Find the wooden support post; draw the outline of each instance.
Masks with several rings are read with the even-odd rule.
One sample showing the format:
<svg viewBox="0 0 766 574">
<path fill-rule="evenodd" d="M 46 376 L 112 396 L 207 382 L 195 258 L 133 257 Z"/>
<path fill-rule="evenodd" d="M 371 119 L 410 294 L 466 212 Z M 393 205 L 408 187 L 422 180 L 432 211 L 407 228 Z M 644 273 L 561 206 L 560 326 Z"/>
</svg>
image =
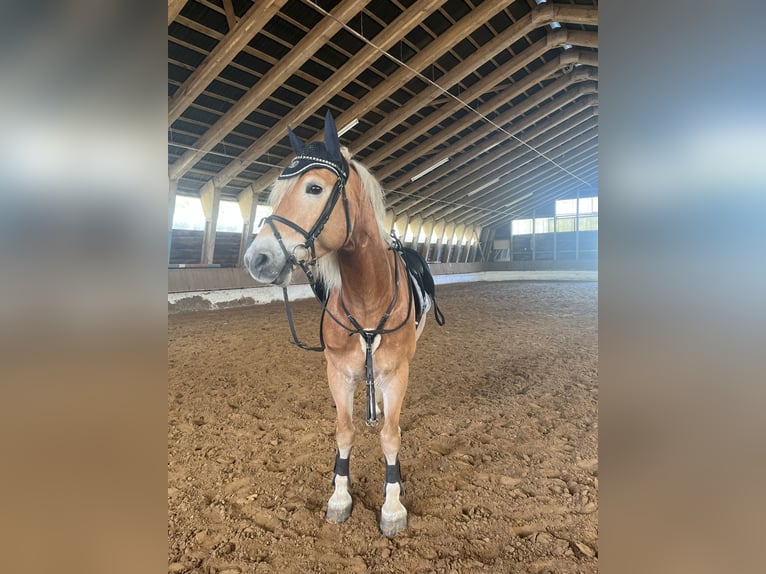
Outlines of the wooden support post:
<svg viewBox="0 0 766 574">
<path fill-rule="evenodd" d="M 537 252 L 537 245 L 535 245 L 536 234 L 535 233 L 535 227 L 537 227 L 535 224 L 535 216 L 536 210 L 533 209 L 532 212 L 532 261 L 535 261 L 535 255 Z"/>
<path fill-rule="evenodd" d="M 413 237 L 410 243 L 409 247 L 416 250 L 419 244 L 419 236 L 422 229 L 423 223 L 422 218 L 418 218 L 412 223 L 416 226 L 413 227 Z"/>
<path fill-rule="evenodd" d="M 580 191 L 578 186 L 576 194 L 576 205 L 575 228 L 575 260 L 580 260 L 579 230 L 580 208 Z"/>
<path fill-rule="evenodd" d="M 205 184 L 202 188 L 200 198 L 206 220 L 204 233 L 201 263 L 206 264 L 212 264 L 214 259 L 214 254 L 216 234 L 216 228 L 220 203 L 220 190 L 209 184 Z"/>
<path fill-rule="evenodd" d="M 509 223 L 509 262 L 513 263 L 514 259 L 514 253 L 513 248 L 514 250 L 513 239 L 513 221 L 512 219 Z"/>
<path fill-rule="evenodd" d="M 168 247 L 167 245 L 168 252 L 168 263 L 170 262 L 170 258 L 172 246 L 172 227 L 174 216 L 177 191 L 177 180 L 169 180 L 168 201 Z"/>
<path fill-rule="evenodd" d="M 248 246 L 248 239 L 253 229 L 257 205 L 255 201 L 255 192 L 251 184 L 240 192 L 238 196 L 238 204 L 244 221 L 240 244 L 239 255 L 237 261 L 237 267 L 241 267 L 244 265 L 243 260 L 244 254 Z"/>
</svg>

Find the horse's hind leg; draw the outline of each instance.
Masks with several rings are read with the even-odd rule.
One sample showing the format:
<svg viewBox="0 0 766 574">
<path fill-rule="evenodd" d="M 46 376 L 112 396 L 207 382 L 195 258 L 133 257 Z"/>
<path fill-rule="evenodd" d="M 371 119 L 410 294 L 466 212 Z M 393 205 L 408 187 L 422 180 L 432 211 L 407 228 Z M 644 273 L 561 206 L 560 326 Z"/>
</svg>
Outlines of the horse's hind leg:
<svg viewBox="0 0 766 574">
<path fill-rule="evenodd" d="M 354 429 L 352 418 L 355 382 L 350 380 L 333 368 L 328 360 L 327 372 L 329 384 L 336 406 L 337 423 L 336 428 L 336 437 L 337 449 L 333 483 L 335 488 L 333 495 L 329 500 L 326 515 L 326 520 L 331 523 L 340 523 L 349 518 L 352 508 L 352 499 L 348 489 L 350 485 L 349 459 L 354 437 Z"/>
<path fill-rule="evenodd" d="M 408 365 L 404 364 L 393 378 L 387 382 L 383 391 L 385 415 L 384 424 L 381 431 L 380 438 L 386 464 L 385 501 L 381 510 L 380 528 L 382 533 L 390 537 L 405 529 L 407 525 L 407 511 L 399 499 L 404 495 L 398 456 L 401 442 L 401 433 L 399 425 L 399 418 L 408 380 Z"/>
</svg>

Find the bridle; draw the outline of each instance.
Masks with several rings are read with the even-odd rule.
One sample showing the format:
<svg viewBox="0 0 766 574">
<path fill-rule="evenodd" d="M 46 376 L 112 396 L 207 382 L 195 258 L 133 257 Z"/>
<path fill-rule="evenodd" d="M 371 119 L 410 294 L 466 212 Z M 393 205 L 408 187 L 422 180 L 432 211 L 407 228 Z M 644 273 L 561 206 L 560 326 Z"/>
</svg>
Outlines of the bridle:
<svg viewBox="0 0 766 574">
<path fill-rule="evenodd" d="M 311 229 L 307 231 L 294 222 L 281 216 L 273 214 L 265 218 L 260 222 L 268 224 L 286 258 L 286 265 L 299 266 L 305 272 L 313 291 L 316 283 L 310 267 L 316 264 L 315 242 L 321 233 L 329 219 L 339 199 L 342 198 L 346 222 L 346 234 L 343 245 L 347 243 L 352 230 L 348 200 L 346 189 L 347 176 L 340 172 L 327 167 L 337 174 L 337 179 L 323 209 Z M 287 249 L 283 239 L 274 222 L 280 223 L 287 226 L 301 234 L 305 240 L 304 243 L 295 245 L 291 251 Z M 297 257 L 295 251 L 300 248 L 304 249 L 310 256 L 309 260 Z"/>
<path fill-rule="evenodd" d="M 340 198 L 343 203 L 346 222 L 346 235 L 342 247 L 348 242 L 352 229 L 346 186 L 348 176 L 333 166 L 325 166 L 337 175 L 337 180 L 323 209 L 316 221 L 308 231 L 289 219 L 273 214 L 263 219 L 262 223 L 268 224 L 286 259 L 286 265 L 297 266 L 302 269 L 313 292 L 322 305 L 322 317 L 320 321 L 320 346 L 310 346 L 299 339 L 293 322 L 287 288 L 283 286 L 283 295 L 288 322 L 294 345 L 309 351 L 324 351 L 326 347 L 324 341 L 322 329 L 324 314 L 329 315 L 333 321 L 349 333 L 349 337 L 358 333 L 365 342 L 366 402 L 367 402 L 366 423 L 370 426 L 374 426 L 378 423 L 372 358 L 374 340 L 378 336 L 395 332 L 406 325 L 412 314 L 412 290 L 408 289 L 408 310 L 405 319 L 394 328 L 386 329 L 385 326 L 398 300 L 400 274 L 399 269 L 399 257 L 394 252 L 394 290 L 392 300 L 377 325 L 375 329 L 364 329 L 348 310 L 340 292 L 340 301 L 341 307 L 351 327 L 345 324 L 327 308 L 327 298 L 320 293 L 317 279 L 311 268 L 317 264 L 315 243 L 328 221 Z M 306 240 L 289 251 L 275 223 L 280 223 L 298 232 Z M 394 236 L 391 251 L 401 251 L 401 244 Z M 303 249 L 309 258 L 300 258 L 295 254 L 298 249 Z"/>
</svg>

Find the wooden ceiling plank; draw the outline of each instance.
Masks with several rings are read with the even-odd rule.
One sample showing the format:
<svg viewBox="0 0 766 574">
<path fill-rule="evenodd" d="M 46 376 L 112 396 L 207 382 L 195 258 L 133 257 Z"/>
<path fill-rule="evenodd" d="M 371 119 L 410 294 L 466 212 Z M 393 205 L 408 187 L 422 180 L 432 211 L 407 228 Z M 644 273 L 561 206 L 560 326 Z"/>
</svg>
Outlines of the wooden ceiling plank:
<svg viewBox="0 0 766 574">
<path fill-rule="evenodd" d="M 175 94 L 168 104 L 168 125 L 172 124 L 196 98 L 242 50 L 248 43 L 279 10 L 288 0 L 267 0 L 260 2 L 255 2 L 248 12 L 236 23 L 213 50 L 208 57 L 195 71 Z"/>
<path fill-rule="evenodd" d="M 344 22 L 357 13 L 363 4 L 363 0 L 343 0 L 332 12 L 332 17 L 325 17 L 320 24 L 314 27 L 276 66 L 271 69 L 215 125 L 198 140 L 197 146 L 201 151 L 190 151 L 171 167 L 171 179 L 178 179 L 196 163 L 206 150 L 210 149 L 263 102 L 322 46 L 339 30 Z M 271 0 L 271 2 L 283 4 L 285 0 Z M 238 25 L 238 29 L 247 19 L 243 18 Z"/>
<path fill-rule="evenodd" d="M 563 66 L 560 55 L 559 60 L 553 60 L 518 82 L 513 84 L 514 89 L 503 94 L 477 107 L 479 113 L 486 115 L 512 100 L 538 82 L 554 73 Z M 443 143 L 462 131 L 478 120 L 478 115 L 471 114 L 455 122 L 446 130 L 429 138 L 424 147 L 419 147 L 420 155 L 424 155 L 430 150 Z M 407 158 L 403 157 L 375 169 L 375 175 L 382 180 L 388 177 L 408 164 L 412 162 L 413 158 Z M 384 152 L 378 151 L 373 159 L 380 162 Z M 387 146 L 389 156 L 396 148 L 391 142 Z M 410 139 L 403 141 L 398 138 L 398 149 L 402 148 Z M 402 177 L 399 177 L 391 186 L 396 187 L 401 183 Z M 567 54 L 566 62 L 570 62 L 572 57 L 577 54 Z M 428 124 L 427 130 L 431 129 L 435 124 Z M 364 143 L 371 138 L 365 138 Z M 407 132 L 402 137 L 407 137 Z M 535 49 L 535 53 L 540 51 Z M 434 117 L 439 118 L 439 114 Z"/>
<path fill-rule="evenodd" d="M 429 115 L 422 121 L 364 159 L 368 166 L 375 166 L 394 152 L 433 128 L 455 113 L 462 107 L 461 103 L 451 99 L 448 103 L 436 112 Z M 536 59 L 551 49 L 546 40 L 540 40 L 509 62 L 506 66 L 496 69 L 474 85 L 461 95 L 463 101 L 471 101 L 477 98 L 524 67 L 530 62 Z M 395 112 L 389 115 L 384 122 L 375 126 L 375 130 L 369 130 L 359 142 L 353 142 L 362 149 L 380 137 L 380 135 L 391 130 L 393 126 L 398 125 L 406 118 L 412 114 L 412 108 L 420 105 L 421 97 L 412 100 Z"/>
<path fill-rule="evenodd" d="M 503 7 L 494 2 L 485 2 L 460 20 L 444 34 L 435 39 L 406 62 L 408 66 L 416 70 L 422 70 L 441 55 L 450 47 L 482 25 L 483 21 L 494 14 Z M 396 91 L 415 75 L 408 68 L 400 67 L 357 104 L 342 113 L 336 120 L 337 126 L 343 126 L 355 119 L 360 118 L 375 107 L 378 103 Z M 279 174 L 279 170 L 270 170 L 262 179 L 255 183 L 256 189 L 264 189 L 270 185 Z M 389 30 L 383 31 L 392 34 Z"/>
<path fill-rule="evenodd" d="M 511 123 L 519 118 L 525 113 L 573 85 L 587 81 L 590 77 L 587 70 L 578 70 L 561 77 L 522 102 L 497 116 L 493 120 L 494 124 L 512 129 Z M 480 127 L 472 130 L 470 134 L 461 140 L 461 149 L 465 149 L 479 141 L 487 138 L 486 144 L 491 145 L 505 140 L 508 136 L 502 132 L 498 131 L 492 124 L 485 124 Z M 476 118 L 467 117 L 462 121 L 455 123 L 454 128 L 434 139 L 441 145 L 456 134 L 477 122 Z M 453 163 L 431 173 L 419 185 L 423 185 L 437 178 L 454 169 L 457 164 Z M 404 188 L 410 185 L 410 176 L 408 172 L 392 181 L 386 181 L 386 185 L 395 188 Z M 436 162 L 455 155 L 455 150 L 448 147 L 428 160 Z M 412 160 L 403 158 L 398 161 L 402 166 Z M 520 82 L 519 91 L 526 86 L 528 82 Z M 507 93 L 502 99 L 511 99 L 512 93 Z M 548 71 L 557 69 L 558 64 L 554 65 Z M 529 82 L 539 80 L 539 78 L 529 78 Z M 595 87 L 591 87 L 588 92 L 595 91 Z M 428 144 L 433 143 L 429 139 Z"/>
<path fill-rule="evenodd" d="M 496 207 L 482 209 L 476 208 L 465 214 L 458 212 L 445 219 L 452 220 L 458 219 L 462 221 L 486 225 L 489 220 L 495 220 L 505 218 L 517 218 L 524 214 L 529 214 L 535 208 L 547 205 L 577 189 L 581 189 L 585 187 L 581 182 L 555 174 L 548 174 L 533 185 L 531 192 L 526 189 L 504 199 L 505 203 Z M 598 159 L 593 155 L 590 159 L 584 160 L 579 166 L 581 177 L 592 179 L 598 172 Z M 514 203 L 508 201 L 512 196 L 518 200 Z"/>
<path fill-rule="evenodd" d="M 187 2 L 187 0 L 168 0 L 168 27 L 174 21 Z"/>
<path fill-rule="evenodd" d="M 529 186 L 534 184 L 534 180 L 546 174 L 558 174 L 568 177 L 574 181 L 576 180 L 543 158 L 538 157 L 524 163 L 523 167 L 518 169 L 514 168 L 513 173 L 507 174 L 512 178 L 498 181 L 495 187 L 466 201 L 459 198 L 439 200 L 462 204 L 464 208 L 487 209 L 494 209 L 498 204 L 512 200 L 514 196 L 523 195 Z M 562 156 L 572 153 L 578 156 L 589 154 L 596 145 L 592 143 L 598 135 L 589 131 L 566 142 L 546 154 L 557 162 Z M 422 217 L 447 217 L 451 211 L 447 208 L 438 205 L 433 209 L 423 212 Z M 569 165 L 575 166 L 575 161 L 568 161 Z"/>
<path fill-rule="evenodd" d="M 539 158 L 546 161 L 533 151 L 514 142 L 510 148 L 501 150 L 496 154 L 471 165 L 468 173 L 463 174 L 464 170 L 458 173 L 461 177 L 448 186 L 442 187 L 430 194 L 429 200 L 454 200 L 455 196 L 461 195 L 466 196 L 472 187 L 479 187 L 496 178 L 502 179 L 530 162 Z M 587 97 L 575 106 L 554 116 L 530 130 L 528 137 L 530 144 L 545 154 L 561 142 L 561 134 L 570 133 L 574 130 L 582 131 L 582 124 L 592 119 L 596 114 L 592 107 L 595 102 Z M 421 207 L 414 209 L 410 207 L 405 210 L 410 213 L 423 212 L 429 215 L 435 210 L 431 205 L 420 202 Z"/>
<path fill-rule="evenodd" d="M 424 212 L 428 213 L 434 210 L 430 202 L 445 200 L 455 201 L 458 196 L 466 197 L 473 188 L 479 188 L 493 180 L 505 177 L 513 170 L 540 156 L 514 141 L 510 146 L 499 149 L 486 157 L 475 160 L 465 169 L 458 172 L 446 182 L 429 190 L 429 203 L 420 202 L 406 208 L 409 213 Z M 562 133 L 576 128 L 594 116 L 593 101 L 587 97 L 547 120 L 540 123 L 529 130 L 528 137 L 535 147 L 543 152 L 551 148 L 550 142 Z"/>
<path fill-rule="evenodd" d="M 360 73 L 381 56 L 378 50 L 369 45 L 365 45 L 352 60 L 348 61 L 339 71 L 322 83 L 321 89 L 314 92 L 296 107 L 284 118 L 237 159 L 233 162 L 216 177 L 215 185 L 221 187 L 234 177 L 252 161 L 264 154 L 277 142 L 284 139 L 288 125 L 296 126 L 301 123 Z M 383 49 L 387 49 L 414 28 L 438 6 L 446 0 L 420 0 L 403 13 L 387 28 L 383 30 L 372 41 Z M 258 192 L 269 186 L 281 170 L 271 170 L 253 185 Z M 356 117 L 343 113 L 340 117 L 347 116 L 347 122 L 336 117 L 336 124 L 340 128 Z M 352 110 L 367 100 L 368 96 L 351 106 Z"/>
<path fill-rule="evenodd" d="M 472 201 L 469 207 L 479 210 L 490 210 L 501 209 L 516 197 L 530 193 L 536 193 L 539 198 L 544 194 L 545 185 L 552 181 L 569 182 L 582 186 L 582 182 L 551 164 L 545 162 L 533 164 L 529 173 L 525 177 L 501 183 L 493 192 L 491 196 L 486 196 L 479 201 Z M 572 154 L 574 159 L 566 161 L 567 169 L 574 172 L 578 170 L 582 171 L 582 167 L 592 161 L 597 159 L 597 135 L 591 127 L 589 131 L 561 146 L 562 152 L 551 152 L 552 156 L 557 158 L 561 155 Z M 446 210 L 441 209 L 434 212 L 440 217 L 446 217 Z"/>
<path fill-rule="evenodd" d="M 501 223 L 506 223 L 513 219 L 517 219 L 520 214 L 531 214 L 532 210 L 544 206 L 564 197 L 571 197 L 572 193 L 578 189 L 582 190 L 583 184 L 579 182 L 568 183 L 560 179 L 549 181 L 545 183 L 551 191 L 545 194 L 531 197 L 514 205 L 513 209 L 491 213 L 477 214 L 467 220 L 485 227 L 495 226 Z M 580 174 L 585 178 L 590 178 L 598 174 L 598 161 L 594 158 L 584 169 Z"/>
</svg>

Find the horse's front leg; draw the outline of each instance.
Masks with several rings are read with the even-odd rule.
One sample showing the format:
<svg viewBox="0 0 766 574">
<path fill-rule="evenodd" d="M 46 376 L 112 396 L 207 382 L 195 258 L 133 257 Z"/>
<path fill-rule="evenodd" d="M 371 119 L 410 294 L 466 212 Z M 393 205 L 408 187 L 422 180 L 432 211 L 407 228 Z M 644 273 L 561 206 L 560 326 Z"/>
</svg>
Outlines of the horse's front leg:
<svg viewBox="0 0 766 574">
<path fill-rule="evenodd" d="M 335 402 L 337 419 L 336 432 L 337 449 L 333 482 L 335 489 L 333 494 L 329 500 L 326 515 L 326 520 L 331 523 L 341 523 L 349 518 L 352 508 L 352 499 L 348 489 L 350 485 L 349 460 L 355 432 L 352 419 L 354 390 L 356 382 L 338 370 L 328 361 L 327 369 L 329 386 Z"/>
<path fill-rule="evenodd" d="M 381 510 L 380 528 L 383 534 L 390 537 L 405 529 L 407 525 L 407 510 L 400 501 L 400 497 L 404 495 L 399 460 L 399 453 L 401 441 L 401 433 L 399 425 L 400 413 L 408 382 L 409 364 L 403 364 L 392 377 L 388 378 L 382 386 L 385 416 L 380 438 L 386 464 L 385 500 Z"/>
</svg>

